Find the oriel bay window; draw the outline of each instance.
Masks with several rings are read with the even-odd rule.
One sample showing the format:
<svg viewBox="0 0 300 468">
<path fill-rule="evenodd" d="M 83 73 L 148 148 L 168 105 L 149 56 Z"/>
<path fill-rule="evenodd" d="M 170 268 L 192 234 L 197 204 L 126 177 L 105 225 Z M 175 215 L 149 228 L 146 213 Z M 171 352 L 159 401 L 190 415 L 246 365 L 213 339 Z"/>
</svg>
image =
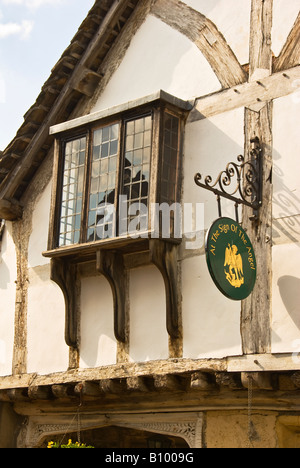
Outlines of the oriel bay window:
<svg viewBox="0 0 300 468">
<path fill-rule="evenodd" d="M 161 91 L 155 95 L 119 107 L 89 115 L 52 127 L 51 132 L 56 136 L 54 173 L 48 249 L 43 255 L 52 258 L 52 278 L 62 287 L 66 300 L 67 324 L 66 336 L 69 346 L 76 346 L 76 327 L 70 302 L 70 269 L 81 262 L 94 261 L 98 272 L 106 276 L 112 287 L 115 306 L 115 334 L 120 341 L 125 341 L 125 333 L 123 329 L 122 294 L 119 277 L 125 268 L 124 255 L 149 251 L 149 260 L 158 266 L 164 277 L 168 295 L 173 297 L 169 305 L 168 332 L 176 335 L 177 323 L 169 317 L 174 316 L 175 286 L 170 279 L 171 267 L 167 267 L 165 259 L 180 240 L 174 238 L 174 216 L 171 211 L 169 235 L 164 236 L 159 226 L 153 229 L 152 208 L 155 204 L 166 203 L 170 205 L 180 201 L 181 185 L 182 149 L 185 120 L 191 105 Z"/>
</svg>

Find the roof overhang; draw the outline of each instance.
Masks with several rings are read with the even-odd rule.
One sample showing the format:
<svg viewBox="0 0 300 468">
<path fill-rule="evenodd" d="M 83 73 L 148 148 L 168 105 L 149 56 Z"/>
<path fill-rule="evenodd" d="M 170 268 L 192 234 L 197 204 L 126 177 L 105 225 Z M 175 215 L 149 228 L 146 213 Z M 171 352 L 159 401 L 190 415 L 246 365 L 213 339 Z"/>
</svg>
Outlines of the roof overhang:
<svg viewBox="0 0 300 468">
<path fill-rule="evenodd" d="M 22 218 L 22 205 L 21 200 L 37 171 L 47 156 L 54 140 L 53 134 L 49 133 L 49 128 L 66 121 L 88 102 L 95 92 L 103 77 L 100 71 L 101 66 L 122 31 L 142 0 L 96 0 L 94 5 L 81 25 L 69 46 L 53 69 L 51 75 L 44 85 L 35 103 L 24 116 L 24 122 L 18 131 L 15 137 L 5 150 L 0 153 L 0 218 L 12 221 Z"/>
</svg>

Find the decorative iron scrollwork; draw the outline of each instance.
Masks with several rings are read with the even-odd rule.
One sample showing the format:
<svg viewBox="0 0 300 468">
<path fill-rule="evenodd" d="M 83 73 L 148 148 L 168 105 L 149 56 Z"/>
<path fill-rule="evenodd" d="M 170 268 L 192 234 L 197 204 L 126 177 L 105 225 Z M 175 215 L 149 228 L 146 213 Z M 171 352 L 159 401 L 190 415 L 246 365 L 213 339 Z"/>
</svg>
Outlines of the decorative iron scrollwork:
<svg viewBox="0 0 300 468">
<path fill-rule="evenodd" d="M 250 153 L 250 159 L 246 161 L 244 156 L 240 155 L 237 158 L 238 163 L 232 162 L 228 163 L 225 170 L 221 172 L 214 183 L 211 176 L 206 176 L 203 183 L 203 177 L 199 172 L 195 176 L 195 183 L 200 187 L 213 192 L 217 197 L 219 208 L 219 214 L 221 217 L 221 197 L 228 199 L 235 202 L 237 218 L 238 218 L 238 206 L 242 204 L 251 208 L 256 212 L 254 216 L 257 220 L 257 213 L 262 204 L 262 149 L 260 145 L 260 141 L 257 137 L 251 140 L 252 147 Z"/>
</svg>

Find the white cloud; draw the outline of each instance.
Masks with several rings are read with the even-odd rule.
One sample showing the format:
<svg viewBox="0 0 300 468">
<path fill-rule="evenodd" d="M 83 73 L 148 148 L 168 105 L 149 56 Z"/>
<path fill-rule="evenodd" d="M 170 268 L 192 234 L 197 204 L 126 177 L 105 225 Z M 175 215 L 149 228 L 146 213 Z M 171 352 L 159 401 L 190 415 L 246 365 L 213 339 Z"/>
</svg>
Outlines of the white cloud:
<svg viewBox="0 0 300 468">
<path fill-rule="evenodd" d="M 25 20 L 23 20 L 19 23 L 12 22 L 4 23 L 0 23 L 0 39 L 7 38 L 7 37 L 15 35 L 20 36 L 21 39 L 25 39 L 28 38 L 32 30 L 34 25 L 34 21 Z"/>
<path fill-rule="evenodd" d="M 47 5 L 54 5 L 59 4 L 64 2 L 64 0 L 2 0 L 3 4 L 10 5 L 20 5 L 24 6 L 28 8 L 36 9 L 42 6 Z"/>
</svg>

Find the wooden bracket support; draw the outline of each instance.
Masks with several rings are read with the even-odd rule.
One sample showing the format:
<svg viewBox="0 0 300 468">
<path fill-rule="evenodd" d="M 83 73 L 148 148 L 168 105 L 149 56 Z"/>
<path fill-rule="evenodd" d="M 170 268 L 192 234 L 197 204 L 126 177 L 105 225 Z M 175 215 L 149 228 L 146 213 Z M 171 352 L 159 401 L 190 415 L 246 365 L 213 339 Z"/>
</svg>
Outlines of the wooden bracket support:
<svg viewBox="0 0 300 468">
<path fill-rule="evenodd" d="M 125 326 L 126 316 L 126 286 L 127 282 L 126 279 L 127 275 L 125 270 L 123 257 L 122 254 L 112 251 L 101 250 L 96 252 L 96 268 L 99 273 L 103 274 L 105 278 L 109 281 L 113 293 L 114 311 L 114 328 L 115 336 L 117 340 L 124 343 L 126 340 Z"/>
<path fill-rule="evenodd" d="M 171 338 L 175 339 L 180 337 L 179 326 L 179 312 L 178 283 L 177 285 L 178 277 L 178 245 L 158 239 L 152 239 L 149 241 L 150 245 L 150 260 L 160 271 L 163 277 L 165 285 L 166 296 L 167 330 Z"/>
<path fill-rule="evenodd" d="M 77 266 L 73 264 L 67 259 L 60 258 L 51 259 L 51 280 L 57 284 L 63 292 L 65 301 L 65 340 L 68 346 L 75 348 L 78 348 L 78 324 L 76 300 L 76 292 Z"/>
<path fill-rule="evenodd" d="M 152 263 L 158 268 L 162 275 L 164 280 L 166 295 L 166 317 L 167 331 L 172 339 L 180 338 L 179 321 L 178 273 L 178 245 L 170 242 L 159 239 L 149 239 L 149 249 L 150 254 L 147 263 Z M 114 331 L 116 339 L 122 343 L 126 343 L 126 326 L 128 283 L 127 279 L 128 275 L 124 259 L 122 252 L 114 250 L 107 250 L 101 249 L 96 252 L 96 271 L 104 276 L 108 281 L 111 287 L 113 297 L 114 313 Z M 78 348 L 78 317 L 77 294 L 76 281 L 77 283 L 77 264 L 72 262 L 69 257 L 51 258 L 51 279 L 59 286 L 63 293 L 65 301 L 65 340 L 68 346 L 74 348 Z"/>
</svg>

